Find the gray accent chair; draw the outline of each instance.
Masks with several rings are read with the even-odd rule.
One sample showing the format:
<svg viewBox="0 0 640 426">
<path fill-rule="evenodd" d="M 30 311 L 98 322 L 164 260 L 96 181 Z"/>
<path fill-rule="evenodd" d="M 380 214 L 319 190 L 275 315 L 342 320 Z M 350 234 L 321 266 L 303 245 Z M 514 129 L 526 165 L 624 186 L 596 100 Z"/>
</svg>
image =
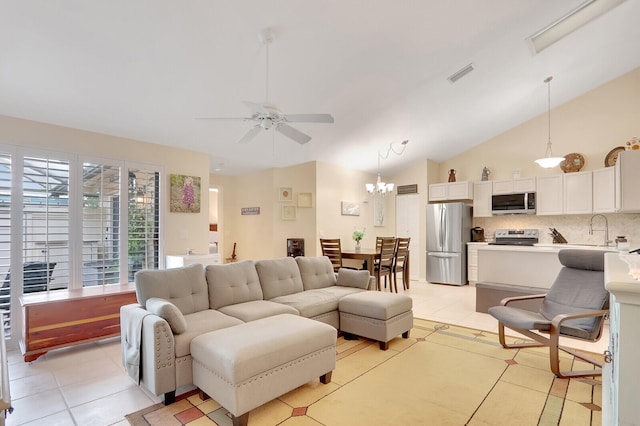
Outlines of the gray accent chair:
<svg viewBox="0 0 640 426">
<path fill-rule="evenodd" d="M 563 266 L 552 286 L 546 294 L 523 296 L 502 299 L 500 306 L 494 306 L 488 309 L 489 314 L 498 319 L 499 337 L 501 345 L 506 348 L 515 348 L 549 346 L 551 370 L 557 377 L 565 378 L 602 375 L 601 362 L 569 348 L 559 344 L 560 337 L 596 342 L 601 338 L 604 322 L 609 312 L 609 294 L 604 285 L 604 251 L 565 249 L 558 252 L 559 261 Z M 561 372 L 559 362 L 559 349 L 601 368 L 582 371 Z M 515 300 L 542 299 L 542 306 L 538 312 L 507 306 Z M 505 326 L 534 340 L 534 342 L 507 344 L 505 340 Z"/>
</svg>

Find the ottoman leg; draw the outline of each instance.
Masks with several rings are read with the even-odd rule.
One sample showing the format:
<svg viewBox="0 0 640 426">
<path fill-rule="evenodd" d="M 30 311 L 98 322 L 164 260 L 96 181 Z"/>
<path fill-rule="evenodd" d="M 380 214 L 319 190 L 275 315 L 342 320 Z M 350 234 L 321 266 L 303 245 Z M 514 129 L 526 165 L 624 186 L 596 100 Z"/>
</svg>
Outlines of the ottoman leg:
<svg viewBox="0 0 640 426">
<path fill-rule="evenodd" d="M 380 349 L 385 351 L 388 350 L 389 346 L 389 342 L 379 342 L 379 345 Z"/>
<path fill-rule="evenodd" d="M 326 384 L 331 383 L 332 371 L 329 371 L 329 372 L 319 377 L 321 383 Z"/>
<path fill-rule="evenodd" d="M 236 416 L 232 416 L 232 422 L 233 426 L 247 426 L 248 424 L 249 412 L 237 417 Z"/>
<path fill-rule="evenodd" d="M 406 339 L 410 337 L 409 336 L 410 331 L 409 330 L 407 331 L 403 333 L 402 332 L 402 337 Z"/>
</svg>

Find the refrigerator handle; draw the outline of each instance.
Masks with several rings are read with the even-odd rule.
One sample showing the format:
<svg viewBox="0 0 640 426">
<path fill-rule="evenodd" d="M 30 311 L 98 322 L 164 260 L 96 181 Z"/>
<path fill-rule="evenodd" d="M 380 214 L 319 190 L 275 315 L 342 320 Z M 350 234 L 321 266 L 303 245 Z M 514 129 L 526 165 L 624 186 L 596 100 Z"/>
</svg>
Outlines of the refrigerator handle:
<svg viewBox="0 0 640 426">
<path fill-rule="evenodd" d="M 443 203 L 441 209 L 441 242 L 440 246 L 442 247 L 442 250 L 445 250 L 446 234 L 446 207 Z"/>
</svg>

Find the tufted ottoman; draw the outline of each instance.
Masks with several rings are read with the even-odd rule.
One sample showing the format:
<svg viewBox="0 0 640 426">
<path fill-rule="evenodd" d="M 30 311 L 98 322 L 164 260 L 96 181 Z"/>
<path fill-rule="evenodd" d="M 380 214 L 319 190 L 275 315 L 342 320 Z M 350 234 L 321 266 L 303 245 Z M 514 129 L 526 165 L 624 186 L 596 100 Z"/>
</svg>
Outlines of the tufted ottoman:
<svg viewBox="0 0 640 426">
<path fill-rule="evenodd" d="M 318 377 L 322 383 L 329 383 L 336 364 L 336 346 L 337 332 L 335 328 L 320 322 L 290 314 L 282 314 L 203 334 L 193 339 L 190 346 L 193 363 L 193 383 L 203 392 L 214 399 L 233 415 L 233 425 L 246 425 L 251 410 Z"/>
<path fill-rule="evenodd" d="M 379 341 L 380 349 L 387 350 L 389 341 L 402 333 L 402 338 L 408 338 L 410 330 L 413 326 L 412 299 L 407 295 L 374 291 L 367 291 L 345 296 L 339 301 L 340 321 L 340 330 L 345 333 L 349 333 Z"/>
</svg>

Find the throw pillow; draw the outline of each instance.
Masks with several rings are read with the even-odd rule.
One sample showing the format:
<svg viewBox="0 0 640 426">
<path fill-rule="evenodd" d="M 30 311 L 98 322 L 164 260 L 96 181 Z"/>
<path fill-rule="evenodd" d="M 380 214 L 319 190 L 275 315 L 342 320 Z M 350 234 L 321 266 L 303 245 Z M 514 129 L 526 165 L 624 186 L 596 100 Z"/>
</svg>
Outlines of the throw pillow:
<svg viewBox="0 0 640 426">
<path fill-rule="evenodd" d="M 356 270 L 344 268 L 340 268 L 338 271 L 336 286 L 354 287 L 363 289 L 367 289 L 369 285 L 370 276 L 368 270 Z"/>
<path fill-rule="evenodd" d="M 187 328 L 187 323 L 181 311 L 172 303 L 164 299 L 158 298 L 149 298 L 146 303 L 146 309 L 153 314 L 159 316 L 167 321 L 171 329 L 174 334 L 181 334 L 185 332 Z"/>
</svg>

